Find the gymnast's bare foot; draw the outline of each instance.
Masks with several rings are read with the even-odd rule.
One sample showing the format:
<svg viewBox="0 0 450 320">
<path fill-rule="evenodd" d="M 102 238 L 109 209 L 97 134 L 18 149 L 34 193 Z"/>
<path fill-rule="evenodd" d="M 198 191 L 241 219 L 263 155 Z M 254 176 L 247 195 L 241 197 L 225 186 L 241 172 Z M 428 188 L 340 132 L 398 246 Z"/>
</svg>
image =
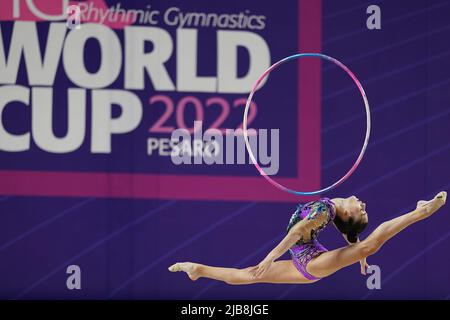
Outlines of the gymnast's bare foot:
<svg viewBox="0 0 450 320">
<path fill-rule="evenodd" d="M 443 191 L 439 193 L 431 200 L 429 201 L 423 201 L 425 200 L 418 201 L 416 209 L 419 209 L 419 216 L 421 220 L 430 216 L 446 203 L 447 192 Z"/>
<path fill-rule="evenodd" d="M 195 281 L 200 277 L 199 272 L 199 264 L 188 262 L 180 262 L 174 264 L 167 269 L 172 272 L 177 272 L 181 271 L 186 272 L 186 273 L 192 281 Z"/>
</svg>

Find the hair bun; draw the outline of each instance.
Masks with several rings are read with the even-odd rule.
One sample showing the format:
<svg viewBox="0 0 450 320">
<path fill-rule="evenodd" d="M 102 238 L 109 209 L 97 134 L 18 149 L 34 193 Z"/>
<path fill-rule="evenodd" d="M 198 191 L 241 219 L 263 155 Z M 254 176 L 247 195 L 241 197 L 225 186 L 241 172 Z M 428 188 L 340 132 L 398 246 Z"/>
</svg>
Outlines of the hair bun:
<svg viewBox="0 0 450 320">
<path fill-rule="evenodd" d="M 347 234 L 347 240 L 351 243 L 356 243 L 358 240 L 358 235 L 354 233 L 350 233 L 352 234 Z"/>
</svg>

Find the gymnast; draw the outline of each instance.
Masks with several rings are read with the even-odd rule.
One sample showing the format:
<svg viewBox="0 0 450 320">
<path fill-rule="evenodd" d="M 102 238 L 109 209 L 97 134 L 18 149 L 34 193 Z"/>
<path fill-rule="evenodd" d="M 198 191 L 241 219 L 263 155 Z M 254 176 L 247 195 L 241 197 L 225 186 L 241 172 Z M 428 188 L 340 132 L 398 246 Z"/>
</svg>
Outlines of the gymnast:
<svg viewBox="0 0 450 320">
<path fill-rule="evenodd" d="M 447 192 L 439 192 L 431 201 L 418 201 L 416 209 L 410 212 L 380 224 L 366 239 L 359 241 L 359 235 L 368 224 L 368 216 L 365 203 L 354 196 L 346 198 L 321 198 L 320 200 L 298 205 L 289 222 L 285 238 L 257 265 L 243 269 L 216 267 L 190 262 L 176 263 L 169 267 L 170 272 L 184 271 L 193 282 L 202 277 L 222 281 L 232 285 L 237 285 L 259 283 L 278 283 L 297 284 L 312 283 L 330 275 L 341 269 L 358 262 L 361 266 L 361 273 L 365 274 L 367 265 L 366 258 L 376 253 L 384 243 L 404 229 L 414 223 L 429 217 L 446 203 Z M 335 226 L 348 242 L 348 246 L 329 251 L 317 241 L 317 237 L 321 230 L 331 224 Z M 289 251 L 292 259 L 277 261 L 286 251 Z"/>
</svg>

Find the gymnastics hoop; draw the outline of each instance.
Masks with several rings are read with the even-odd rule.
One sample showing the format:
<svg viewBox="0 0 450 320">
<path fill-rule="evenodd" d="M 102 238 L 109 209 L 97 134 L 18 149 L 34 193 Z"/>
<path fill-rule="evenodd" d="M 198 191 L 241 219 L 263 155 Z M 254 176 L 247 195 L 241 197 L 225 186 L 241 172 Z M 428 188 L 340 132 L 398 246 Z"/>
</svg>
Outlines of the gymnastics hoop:
<svg viewBox="0 0 450 320">
<path fill-rule="evenodd" d="M 253 163 L 261 175 L 273 185 L 279 189 L 286 192 L 297 195 L 313 195 L 322 193 L 330 190 L 336 187 L 342 183 L 354 172 L 361 161 L 366 150 L 368 144 L 371 128 L 371 122 L 369 104 L 364 90 L 360 82 L 354 74 L 343 63 L 332 57 L 318 53 L 301 53 L 289 56 L 275 63 L 266 70 L 258 79 L 253 86 L 246 103 L 243 120 L 243 132 L 246 148 Z M 344 176 L 328 187 L 319 190 L 311 191 L 299 191 L 288 188 L 275 181 L 266 174 L 256 161 L 250 146 L 247 128 L 247 118 L 249 109 L 252 102 L 253 95 L 261 83 L 271 72 L 282 64 L 288 61 L 300 58 L 303 57 L 315 57 L 330 61 L 338 66 L 346 72 L 352 79 L 357 86 L 363 99 L 366 113 L 366 131 L 364 143 L 357 159 L 351 168 Z"/>
</svg>

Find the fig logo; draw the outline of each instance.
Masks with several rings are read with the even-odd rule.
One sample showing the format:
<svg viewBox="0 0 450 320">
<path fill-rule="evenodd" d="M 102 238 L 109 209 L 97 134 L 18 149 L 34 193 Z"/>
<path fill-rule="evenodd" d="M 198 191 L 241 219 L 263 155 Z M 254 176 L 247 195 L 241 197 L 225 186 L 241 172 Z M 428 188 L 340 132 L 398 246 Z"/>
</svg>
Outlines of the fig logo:
<svg viewBox="0 0 450 320">
<path fill-rule="evenodd" d="M 49 14 L 42 11 L 43 8 L 47 9 L 54 7 L 54 1 L 37 1 L 43 4 L 38 8 L 35 3 L 35 0 L 26 0 L 25 2 L 28 8 L 35 17 L 45 20 L 52 21 L 57 21 L 66 19 L 69 7 L 69 0 L 61 0 L 61 9 L 60 14 Z M 18 19 L 22 17 L 21 12 L 22 14 L 21 7 L 21 0 L 13 0 L 13 18 Z"/>
</svg>

